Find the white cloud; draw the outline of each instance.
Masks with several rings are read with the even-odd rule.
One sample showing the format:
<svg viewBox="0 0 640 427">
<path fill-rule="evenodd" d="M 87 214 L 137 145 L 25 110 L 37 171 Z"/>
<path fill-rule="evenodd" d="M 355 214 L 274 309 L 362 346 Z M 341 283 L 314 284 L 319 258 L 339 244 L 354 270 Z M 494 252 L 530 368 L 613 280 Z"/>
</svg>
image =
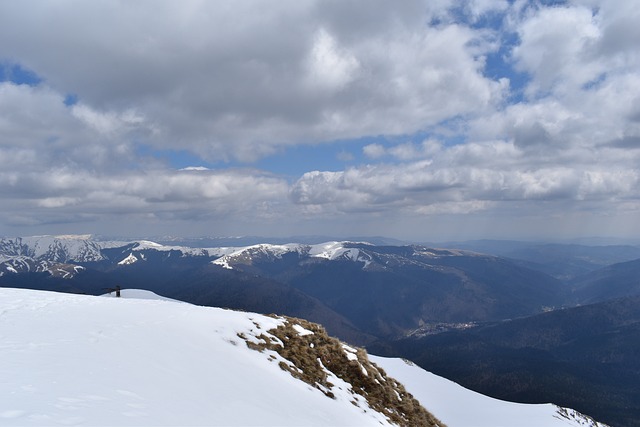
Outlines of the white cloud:
<svg viewBox="0 0 640 427">
<path fill-rule="evenodd" d="M 533 76 L 533 83 L 529 89 L 530 95 L 551 90 L 566 90 L 563 85 L 581 86 L 595 79 L 606 70 L 605 64 L 593 60 L 601 33 L 597 21 L 590 9 L 581 7 L 557 7 L 537 10 L 533 15 L 524 20 L 519 27 L 521 42 L 514 50 L 514 58 L 518 67 Z"/>
<path fill-rule="evenodd" d="M 363 147 L 363 152 L 366 157 L 370 158 L 375 159 L 383 157 L 386 153 L 386 149 L 381 144 L 373 143 L 374 144 L 369 144 Z"/>
<path fill-rule="evenodd" d="M 358 222 L 389 226 L 383 219 L 417 220 L 455 213 L 488 221 L 504 212 L 517 216 L 562 216 L 570 209 L 612 219 L 618 209 L 630 218 L 637 207 L 640 153 L 640 52 L 635 42 L 640 36 L 640 9 L 630 2 L 578 0 L 552 6 L 526 1 L 474 0 L 463 5 L 449 0 L 363 3 L 355 2 L 280 1 L 267 6 L 260 1 L 186 2 L 145 1 L 123 2 L 65 0 L 45 2 L 0 2 L 0 63 L 20 64 L 44 79 L 35 87 L 0 81 L 0 222 L 25 225 L 100 221 L 124 215 L 144 221 L 228 224 L 229 218 L 251 224 L 294 223 L 299 216 L 316 224 L 353 213 Z M 358 165 L 357 143 L 329 156 L 354 165 L 344 170 L 320 171 L 312 155 L 307 160 L 307 173 L 285 178 L 254 169 L 213 170 L 218 161 L 251 162 L 300 144 L 323 144 L 368 137 L 379 141 L 362 147 L 363 164 Z M 518 81 L 490 76 L 486 65 L 497 54 L 526 75 L 523 99 L 510 92 Z M 160 156 L 186 152 L 189 164 L 211 166 L 176 170 L 184 164 L 167 164 Z M 499 23 L 502 12 L 506 28 L 479 28 L 487 16 Z M 67 94 L 76 94 L 79 102 L 69 107 L 63 104 Z M 416 135 L 428 135 L 423 143 L 416 142 Z M 542 228 L 544 219 L 530 222 Z"/>
<path fill-rule="evenodd" d="M 464 3 L 465 10 L 469 13 L 473 21 L 477 21 L 479 18 L 488 13 L 495 12 L 502 12 L 507 10 L 509 6 L 509 2 L 506 0 L 471 0 Z"/>
<path fill-rule="evenodd" d="M 356 78 L 356 74 L 360 64 L 355 56 L 338 46 L 335 38 L 328 33 L 325 29 L 322 28 L 316 32 L 313 44 L 307 62 L 310 83 L 314 88 L 318 88 L 322 90 L 339 90 Z"/>
<path fill-rule="evenodd" d="M 396 210 L 425 214 L 444 213 L 447 208 L 450 213 L 467 213 L 495 207 L 499 203 L 511 201 L 526 203 L 540 201 L 553 203 L 557 201 L 578 203 L 586 201 L 599 201 L 608 203 L 612 207 L 640 197 L 640 174 L 634 166 L 640 155 L 626 158 L 604 157 L 596 161 L 585 156 L 573 156 L 574 161 L 582 157 L 588 163 L 568 165 L 560 158 L 534 168 L 530 166 L 530 157 L 527 147 L 521 148 L 511 143 L 495 142 L 491 143 L 473 143 L 441 149 L 431 159 L 394 164 L 383 164 L 349 169 L 343 172 L 314 172 L 303 175 L 292 188 L 292 199 L 298 204 L 322 206 L 347 212 L 371 209 L 379 211 Z M 610 161 L 615 158 L 617 167 L 611 168 Z"/>
<path fill-rule="evenodd" d="M 71 114 L 88 126 L 100 133 L 112 137 L 118 136 L 117 134 L 140 125 L 144 124 L 144 118 L 140 116 L 132 109 L 126 110 L 120 113 L 106 112 L 99 112 L 83 104 L 76 104 L 71 109 Z"/>
<path fill-rule="evenodd" d="M 414 160 L 418 158 L 423 156 L 421 148 L 412 143 L 404 143 L 392 147 L 389 151 L 393 156 L 400 160 L 406 161 L 409 160 Z"/>
<path fill-rule="evenodd" d="M 379 134 L 411 133 L 455 115 L 472 113 L 500 100 L 499 85 L 482 76 L 482 53 L 477 50 L 486 34 L 451 23 L 432 28 L 423 24 L 436 17 L 446 18 L 449 2 L 404 2 L 400 4 L 379 3 L 364 10 L 360 4 L 282 1 L 268 6 L 256 1 L 202 2 L 79 2 L 70 0 L 48 4 L 26 2 L 0 5 L 0 58 L 10 58 L 42 76 L 46 85 L 61 96 L 73 92 L 80 100 L 73 114 L 102 133 L 125 127 L 145 128 L 144 142 L 157 148 L 182 148 L 212 160 L 233 158 L 250 161 L 274 152 L 275 148 L 304 141 L 311 143 Z"/>
<path fill-rule="evenodd" d="M 275 208 L 285 200 L 288 189 L 286 182 L 278 178 L 253 172 L 237 170 L 217 171 L 149 171 L 142 173 L 130 172 L 119 175 L 98 175 L 66 168 L 58 169 L 54 168 L 40 172 L 20 175 L 0 173 L 1 194 L 6 203 L 3 209 L 4 215 L 22 212 L 28 217 L 32 216 L 46 222 L 65 213 L 74 221 L 77 215 L 89 215 L 121 216 L 123 220 L 138 215 L 158 215 L 169 214 L 175 218 L 196 216 L 212 219 L 221 218 L 227 215 L 243 215 L 254 218 L 269 214 L 264 207 L 266 202 Z M 253 211 L 256 205 L 263 205 L 262 212 Z"/>
</svg>

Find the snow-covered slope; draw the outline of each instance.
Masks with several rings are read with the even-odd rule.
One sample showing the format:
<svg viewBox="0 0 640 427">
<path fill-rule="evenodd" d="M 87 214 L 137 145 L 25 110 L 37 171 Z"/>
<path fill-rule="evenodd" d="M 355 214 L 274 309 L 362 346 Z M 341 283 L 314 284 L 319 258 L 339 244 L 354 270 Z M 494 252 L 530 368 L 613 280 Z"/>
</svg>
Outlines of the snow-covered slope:
<svg viewBox="0 0 640 427">
<path fill-rule="evenodd" d="M 118 265 L 129 265 L 134 263 L 138 261 L 138 259 L 132 252 L 131 254 L 122 260 L 118 262 Z"/>
<path fill-rule="evenodd" d="M 47 271 L 53 275 L 70 278 L 79 270 L 68 263 L 76 263 L 100 261 L 104 259 L 101 250 L 107 248 L 123 246 L 127 243 L 112 241 L 98 241 L 92 240 L 90 235 L 61 235 L 55 236 L 46 235 L 38 236 L 7 238 L 0 238 L 0 276 L 6 273 L 33 272 L 43 272 Z"/>
<path fill-rule="evenodd" d="M 371 426 L 390 425 L 385 416 L 371 409 L 363 398 L 353 405 L 354 396 L 345 385 L 335 380 L 334 399 L 328 398 L 323 392 L 295 378 L 278 365 L 285 360 L 273 351 L 258 352 L 247 347 L 245 340 L 260 341 L 254 337 L 282 324 L 284 320 L 259 315 L 158 300 L 95 297 L 12 289 L 0 289 L 0 361 L 0 425 L 128 425 L 153 426 L 224 425 L 298 426 L 302 425 Z"/>
<path fill-rule="evenodd" d="M 571 409 L 561 408 L 552 404 L 542 404 L 538 405 L 513 403 L 491 398 L 467 389 L 449 380 L 426 371 L 410 362 L 395 358 L 384 358 L 376 356 L 370 356 L 371 360 L 386 371 L 391 376 L 402 382 L 410 393 L 429 408 L 440 420 L 449 426 L 498 427 L 539 427 L 543 426 L 556 427 L 578 426 L 591 427 L 604 427 L 605 425 L 598 422 Z"/>
<path fill-rule="evenodd" d="M 109 242 L 105 241 L 99 242 L 91 239 L 91 235 L 61 235 L 55 236 L 45 235 L 43 236 L 37 236 L 10 238 L 4 238 L 0 240 L 0 253 L 4 256 L 14 256 L 23 255 L 31 257 L 35 259 L 42 259 L 54 262 L 62 262 L 71 261 L 83 262 L 98 261 L 103 259 L 100 250 L 103 248 L 125 246 L 125 242 Z"/>
<path fill-rule="evenodd" d="M 261 244 L 237 248 L 225 248 L 228 252 L 212 262 L 232 270 L 234 265 L 243 264 L 252 264 L 255 260 L 266 261 L 281 258 L 284 254 L 294 253 L 302 257 L 319 258 L 329 260 L 350 260 L 356 262 L 363 262 L 365 267 L 371 262 L 371 256 L 357 248 L 349 247 L 350 242 L 334 242 L 336 241 L 313 245 L 307 245 L 295 243 L 281 245 L 265 244 Z M 210 253 L 215 253 L 216 249 L 209 249 Z M 221 248 L 217 248 L 217 253 L 222 253 Z"/>
<path fill-rule="evenodd" d="M 195 256 L 218 257 L 237 251 L 239 248 L 228 248 L 224 247 L 216 248 L 194 248 L 182 246 L 168 246 L 145 240 L 134 242 L 132 250 L 137 251 L 153 250 L 161 252 L 166 252 L 175 251 L 180 252 L 182 256 Z"/>
<path fill-rule="evenodd" d="M 339 378 L 317 361 L 322 369 L 314 375 L 325 375 L 324 385 L 313 386 L 293 377 L 304 378 L 306 374 L 273 348 L 284 347 L 278 342 L 295 340 L 310 352 L 326 340 L 313 325 L 303 322 L 291 324 L 291 320 L 162 300 L 147 291 L 122 290 L 123 298 L 96 297 L 4 288 L 0 293 L 0 425 L 24 426 L 29 425 L 180 425 L 343 426 L 390 425 L 389 418 L 372 409 L 367 400 L 355 393 L 356 384 Z M 580 426 L 589 420 L 563 418 L 555 407 L 508 404 L 478 395 L 397 359 L 374 358 L 390 375 L 406 382 L 409 391 L 449 426 Z M 378 382 L 396 382 L 381 375 L 375 366 L 363 363 L 363 351 L 337 344 L 337 352 L 330 355 L 329 359 L 341 357 L 365 378 Z M 409 399 L 400 389 L 394 389 L 400 402 Z M 283 335 L 274 335 L 276 330 L 288 325 L 290 330 Z"/>
<path fill-rule="evenodd" d="M 117 298 L 130 299 L 157 300 L 165 301 L 169 301 L 177 303 L 184 303 L 184 302 L 162 296 L 155 293 L 147 290 L 135 289 L 122 289 L 120 292 L 121 296 Z M 111 291 L 110 293 L 102 295 L 102 297 L 115 298 L 117 297 L 115 291 Z"/>
</svg>

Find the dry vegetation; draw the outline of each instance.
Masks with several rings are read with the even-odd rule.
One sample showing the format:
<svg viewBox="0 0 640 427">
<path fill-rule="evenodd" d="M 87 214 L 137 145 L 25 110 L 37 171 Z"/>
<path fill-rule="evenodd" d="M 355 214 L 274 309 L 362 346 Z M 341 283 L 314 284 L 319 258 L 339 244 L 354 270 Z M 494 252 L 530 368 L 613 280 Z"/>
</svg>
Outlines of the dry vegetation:
<svg viewBox="0 0 640 427">
<path fill-rule="evenodd" d="M 394 379 L 386 376 L 384 371 L 368 360 L 366 352 L 361 349 L 356 349 L 345 345 L 338 340 L 329 336 L 321 326 L 301 319 L 285 318 L 285 323 L 258 336 L 258 343 L 248 339 L 244 335 L 240 335 L 250 348 L 258 351 L 271 350 L 276 352 L 286 361 L 280 361 L 279 366 L 295 377 L 302 380 L 321 391 L 331 398 L 335 397 L 332 390 L 336 385 L 331 382 L 333 376 L 337 377 L 350 384 L 354 399 L 350 402 L 360 408 L 359 399 L 364 397 L 371 408 L 386 415 L 392 423 L 402 426 L 445 426 L 421 406 L 419 402 L 399 383 Z M 314 333 L 299 334 L 294 325 L 301 327 Z"/>
</svg>

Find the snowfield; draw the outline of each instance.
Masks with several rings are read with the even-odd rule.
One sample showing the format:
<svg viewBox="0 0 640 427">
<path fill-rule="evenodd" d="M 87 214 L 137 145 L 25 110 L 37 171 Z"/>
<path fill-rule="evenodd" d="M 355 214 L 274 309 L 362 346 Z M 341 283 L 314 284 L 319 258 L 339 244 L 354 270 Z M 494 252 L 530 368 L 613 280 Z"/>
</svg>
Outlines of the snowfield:
<svg viewBox="0 0 640 427">
<path fill-rule="evenodd" d="M 37 291 L 0 288 L 0 425 L 21 426 L 65 425 L 146 426 L 370 426 L 390 425 L 385 416 L 371 409 L 362 398 L 355 407 L 349 384 L 333 377 L 335 399 L 329 398 L 319 390 L 295 378 L 277 365 L 283 359 L 273 351 L 258 352 L 247 347 L 245 339 L 250 340 L 283 323 L 283 319 L 175 302 L 146 291 L 122 290 L 122 298 L 86 296 Z M 585 418 L 565 419 L 554 405 L 522 405 L 503 402 L 477 394 L 398 359 L 385 359 L 372 356 L 372 360 L 401 382 L 430 411 L 450 427 L 485 426 L 597 426 Z M 306 329 L 293 327 L 300 336 L 314 333 Z M 342 348 L 350 354 L 356 350 L 346 345 Z"/>
<path fill-rule="evenodd" d="M 353 406 L 345 395 L 331 400 L 320 391 L 293 377 L 278 366 L 278 360 L 269 361 L 268 354 L 249 349 L 237 333 L 253 334 L 259 324 L 262 332 L 277 326 L 280 320 L 260 315 L 159 300 L 97 297 L 14 289 L 0 289 L 0 425 L 23 426 L 65 425 L 146 426 L 259 426 L 370 426 L 390 425 L 382 414 Z M 150 297 L 138 291 L 137 296 Z"/>
<path fill-rule="evenodd" d="M 444 423 L 451 427 L 455 426 L 468 427 L 540 427 L 544 426 L 555 427 L 579 426 L 590 427 L 605 427 L 605 424 L 599 423 L 573 410 L 559 407 L 552 404 L 519 404 L 495 399 L 467 389 L 456 383 L 427 371 L 410 362 L 395 358 L 385 358 L 369 355 L 370 360 L 385 370 L 387 374 L 401 382 L 424 406 Z"/>
</svg>

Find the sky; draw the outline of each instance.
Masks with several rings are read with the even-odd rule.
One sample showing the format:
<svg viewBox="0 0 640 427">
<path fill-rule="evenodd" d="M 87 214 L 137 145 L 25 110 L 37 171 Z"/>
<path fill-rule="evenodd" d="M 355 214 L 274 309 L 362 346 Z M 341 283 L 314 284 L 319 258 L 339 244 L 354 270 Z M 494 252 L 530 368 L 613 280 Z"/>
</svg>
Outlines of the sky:
<svg viewBox="0 0 640 427">
<path fill-rule="evenodd" d="M 640 11 L 635 1 L 591 0 L 556 1 L 444 0 L 390 2 L 378 0 L 180 1 L 26 1 L 0 3 L 0 236 L 71 233 L 134 236 L 154 235 L 205 236 L 262 235 L 388 236 L 417 242 L 484 238 L 517 239 L 552 239 L 589 236 L 640 237 L 640 25 Z"/>
</svg>

